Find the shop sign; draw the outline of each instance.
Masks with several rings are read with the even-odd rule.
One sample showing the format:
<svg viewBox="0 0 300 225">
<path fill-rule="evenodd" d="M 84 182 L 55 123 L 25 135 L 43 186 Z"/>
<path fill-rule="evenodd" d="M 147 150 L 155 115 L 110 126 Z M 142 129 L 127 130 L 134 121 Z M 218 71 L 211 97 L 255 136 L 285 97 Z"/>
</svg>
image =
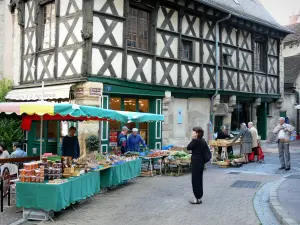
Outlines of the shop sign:
<svg viewBox="0 0 300 225">
<path fill-rule="evenodd" d="M 76 88 L 75 93 L 76 96 L 79 96 L 84 94 L 84 88 Z"/>
<path fill-rule="evenodd" d="M 101 88 L 90 88 L 90 96 L 101 96 Z"/>
<path fill-rule="evenodd" d="M 182 124 L 183 122 L 183 114 L 182 109 L 178 109 L 177 116 L 177 124 Z"/>
<path fill-rule="evenodd" d="M 112 147 L 117 147 L 117 141 L 118 137 L 117 136 L 117 132 L 110 132 L 109 139 L 109 146 Z"/>
</svg>

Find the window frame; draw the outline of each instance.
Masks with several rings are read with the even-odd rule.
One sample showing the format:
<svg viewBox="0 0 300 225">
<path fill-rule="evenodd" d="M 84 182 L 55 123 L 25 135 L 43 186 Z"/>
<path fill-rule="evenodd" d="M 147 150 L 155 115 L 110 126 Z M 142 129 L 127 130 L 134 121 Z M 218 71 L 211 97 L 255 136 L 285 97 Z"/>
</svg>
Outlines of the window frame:
<svg viewBox="0 0 300 225">
<path fill-rule="evenodd" d="M 180 59 L 182 60 L 189 61 L 193 62 L 195 58 L 194 51 L 194 42 L 190 40 L 186 39 L 181 39 L 180 54 Z M 183 53 L 186 52 L 184 47 L 186 47 L 188 43 L 189 45 L 190 43 L 190 48 L 188 49 L 192 52 L 188 54 L 188 57 L 183 58 Z"/>
<path fill-rule="evenodd" d="M 128 8 L 128 14 L 126 24 L 127 22 L 127 27 L 125 39 L 126 40 L 125 43 L 127 48 L 131 50 L 134 50 L 146 52 L 151 52 L 151 45 L 152 39 L 151 35 L 152 33 L 151 24 L 152 14 L 151 10 L 148 10 L 143 7 L 141 7 L 134 5 L 129 5 Z M 147 13 L 148 17 L 148 22 L 147 26 L 144 26 L 144 29 L 147 28 L 148 36 L 147 34 L 147 44 L 146 42 L 147 49 L 142 48 L 138 47 L 139 43 L 139 37 L 138 32 L 139 28 L 139 24 L 138 22 L 140 17 L 139 12 L 143 12 Z M 130 31 L 132 31 L 132 29 L 129 29 L 129 28 L 132 23 L 130 25 L 129 21 L 129 17 L 131 17 L 132 16 L 130 10 L 133 9 L 137 10 L 137 15 L 136 20 L 137 18 L 136 29 L 136 39 L 134 40 L 131 39 L 132 35 L 133 34 L 129 35 Z M 136 45 L 134 48 L 132 45 L 128 45 L 129 40 L 130 41 L 132 42 L 135 41 Z M 143 36 L 143 38 L 146 37 L 146 36 Z M 142 31 L 145 32 L 145 30 Z M 143 44 L 145 44 L 144 41 Z"/>
<path fill-rule="evenodd" d="M 41 35 L 41 36 L 38 40 L 39 47 L 39 51 L 50 51 L 55 49 L 58 41 L 56 37 L 57 37 L 58 28 L 57 25 L 57 9 L 56 0 L 44 0 L 40 2 L 38 8 L 39 6 L 39 27 L 38 25 L 39 32 Z M 53 46 L 50 46 L 51 42 L 49 45 L 49 47 L 45 48 L 43 47 L 44 43 L 44 30 L 45 26 L 44 19 L 45 21 L 44 13 L 45 7 L 50 4 L 53 4 L 54 6 L 55 12 L 54 16 L 55 20 L 54 22 L 55 26 L 54 30 L 54 34 L 53 39 L 54 37 L 54 42 Z M 50 37 L 52 36 L 50 31 L 49 40 L 50 42 Z"/>
<path fill-rule="evenodd" d="M 266 47 L 264 41 L 259 40 L 255 40 L 254 43 L 254 49 L 253 53 L 254 61 L 254 71 L 257 72 L 265 73 L 267 69 L 266 68 L 266 62 L 267 58 Z M 260 46 L 260 50 L 258 53 L 258 47 L 257 49 L 258 44 Z M 257 57 L 258 56 L 260 57 Z"/>
<path fill-rule="evenodd" d="M 222 55 L 222 65 L 228 67 L 230 67 L 229 63 L 230 65 L 229 61 L 231 59 L 232 55 L 233 54 L 224 53 Z"/>
</svg>

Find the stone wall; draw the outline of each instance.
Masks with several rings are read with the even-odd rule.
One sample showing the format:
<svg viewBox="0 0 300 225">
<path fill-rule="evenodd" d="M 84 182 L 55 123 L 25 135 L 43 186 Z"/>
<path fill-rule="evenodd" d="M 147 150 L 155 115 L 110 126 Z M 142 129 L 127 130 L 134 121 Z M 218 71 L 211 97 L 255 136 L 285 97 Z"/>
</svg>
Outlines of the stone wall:
<svg viewBox="0 0 300 225">
<path fill-rule="evenodd" d="M 178 146 L 186 146 L 190 142 L 191 138 L 191 134 L 192 128 L 196 126 L 200 126 L 204 129 L 205 135 L 204 137 L 207 139 L 208 131 L 207 126 L 209 122 L 210 116 L 210 99 L 206 98 L 198 98 L 180 99 L 172 97 L 169 104 L 168 103 L 167 110 L 165 107 L 164 112 L 165 120 L 163 124 L 163 145 L 172 144 Z M 179 108 L 183 115 L 182 123 L 178 123 L 178 112 Z"/>
<path fill-rule="evenodd" d="M 0 80 L 3 76 L 3 54 L 4 38 L 4 1 L 2 0 L 0 0 Z"/>
<path fill-rule="evenodd" d="M 18 23 L 18 11 L 16 8 L 15 11 L 13 15 L 12 14 L 13 32 L 13 72 L 12 70 L 13 76 L 13 82 L 14 86 L 18 86 L 20 81 L 21 67 L 21 57 L 20 59 L 21 53 L 21 28 Z"/>
</svg>

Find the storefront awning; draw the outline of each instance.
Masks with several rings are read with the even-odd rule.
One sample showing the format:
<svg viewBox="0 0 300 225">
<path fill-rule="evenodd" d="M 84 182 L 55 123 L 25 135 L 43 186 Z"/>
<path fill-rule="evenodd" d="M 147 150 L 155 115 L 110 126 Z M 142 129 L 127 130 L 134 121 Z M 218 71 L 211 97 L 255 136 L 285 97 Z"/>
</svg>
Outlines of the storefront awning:
<svg viewBox="0 0 300 225">
<path fill-rule="evenodd" d="M 41 87 L 35 88 L 18 89 L 10 91 L 6 96 L 5 98 L 8 100 L 29 101 L 42 100 L 43 93 L 44 91 L 44 100 L 59 99 L 68 99 L 70 96 L 70 91 L 71 87 L 75 84 L 66 84 L 68 85 L 63 85 L 45 86 L 43 92 Z"/>
</svg>

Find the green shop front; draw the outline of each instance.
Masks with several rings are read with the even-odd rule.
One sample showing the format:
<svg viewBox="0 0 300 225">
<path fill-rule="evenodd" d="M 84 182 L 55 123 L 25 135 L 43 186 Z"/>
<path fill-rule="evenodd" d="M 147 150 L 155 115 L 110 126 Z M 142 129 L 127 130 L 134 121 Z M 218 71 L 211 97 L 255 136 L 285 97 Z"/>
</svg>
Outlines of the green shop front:
<svg viewBox="0 0 300 225">
<path fill-rule="evenodd" d="M 103 108 L 107 109 L 123 111 L 149 113 L 162 114 L 162 101 L 164 94 L 164 92 L 153 91 L 127 87 L 117 85 L 105 84 L 104 82 L 103 97 Z M 134 128 L 138 128 L 140 134 L 145 141 L 148 147 L 155 149 L 161 149 L 162 145 L 162 122 L 153 122 L 135 123 L 131 122 L 127 123 L 122 123 L 118 121 L 108 122 L 106 121 L 102 123 L 101 130 L 101 134 L 102 138 L 101 142 L 102 146 L 102 151 L 104 152 L 108 151 L 117 146 L 117 137 L 121 130 L 123 126 L 127 126 L 131 130 Z"/>
</svg>

